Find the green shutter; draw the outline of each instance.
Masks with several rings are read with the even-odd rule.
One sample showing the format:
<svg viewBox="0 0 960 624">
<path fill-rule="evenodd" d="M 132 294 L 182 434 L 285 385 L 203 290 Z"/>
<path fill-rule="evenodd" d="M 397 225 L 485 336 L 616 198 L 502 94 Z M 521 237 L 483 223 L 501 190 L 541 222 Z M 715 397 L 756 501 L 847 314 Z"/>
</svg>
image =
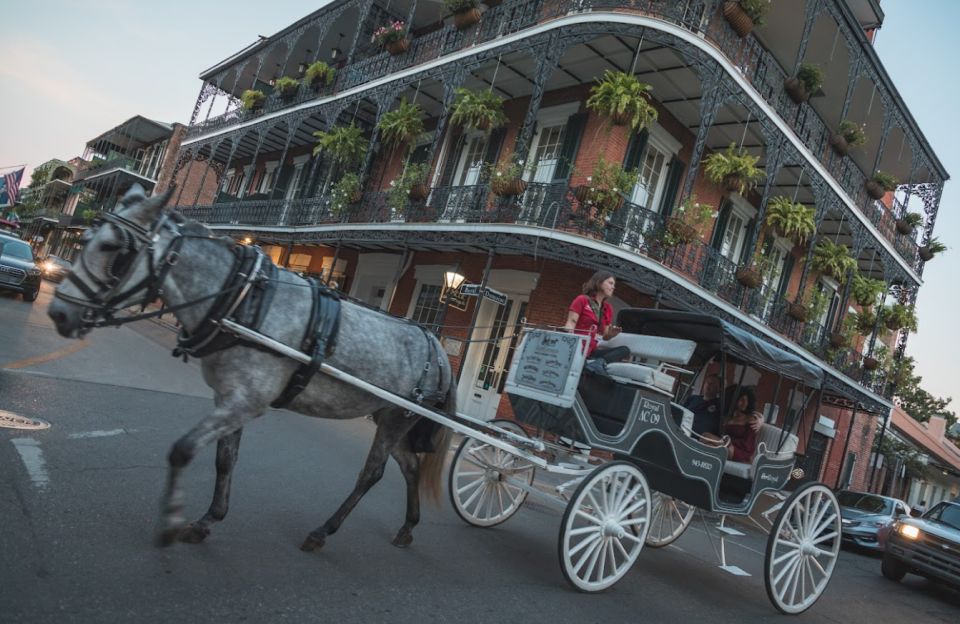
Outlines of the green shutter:
<svg viewBox="0 0 960 624">
<path fill-rule="evenodd" d="M 445 155 L 445 160 L 437 186 L 444 187 L 450 186 L 452 179 L 454 175 L 457 162 L 460 156 L 460 152 L 466 139 L 464 134 L 462 134 L 451 141 L 451 148 Z"/>
<path fill-rule="evenodd" d="M 726 229 L 732 207 L 730 201 L 725 199 L 720 204 L 718 217 L 716 221 L 711 242 L 711 246 L 719 252 L 722 247 L 723 236 Z"/>
<path fill-rule="evenodd" d="M 493 130 L 488 139 L 484 156 L 484 163 L 494 164 L 498 162 L 506 134 L 506 128 L 498 128 Z"/>
<path fill-rule="evenodd" d="M 780 278 L 780 282 L 777 288 L 777 293 L 778 297 L 784 297 L 790 281 L 790 277 L 794 266 L 795 260 L 794 256 L 792 254 L 788 253 L 786 257 Z"/>
<path fill-rule="evenodd" d="M 638 133 L 633 135 L 628 146 L 623 166 L 625 171 L 630 171 L 639 168 L 645 148 L 647 144 L 649 136 L 649 131 L 645 128 Z"/>
<path fill-rule="evenodd" d="M 663 216 L 669 216 L 674 208 L 685 168 L 686 164 L 675 157 L 671 161 L 668 169 L 664 192 L 659 211 Z"/>
<path fill-rule="evenodd" d="M 554 181 L 569 179 L 574 163 L 578 153 L 583 132 L 585 127 L 588 114 L 584 112 L 575 114 L 568 118 L 564 131 L 558 163 L 554 171 Z"/>
<path fill-rule="evenodd" d="M 274 187 L 271 191 L 271 199 L 281 199 L 285 197 L 287 188 L 294 168 L 293 165 L 284 165 L 281 168 L 277 178 L 277 181 Z"/>
<path fill-rule="evenodd" d="M 754 241 L 754 240 L 751 234 L 755 222 L 755 218 L 751 218 L 745 225 L 745 232 L 746 234 L 740 256 L 740 264 L 744 265 L 749 264 L 751 257 L 749 253 Z"/>
</svg>

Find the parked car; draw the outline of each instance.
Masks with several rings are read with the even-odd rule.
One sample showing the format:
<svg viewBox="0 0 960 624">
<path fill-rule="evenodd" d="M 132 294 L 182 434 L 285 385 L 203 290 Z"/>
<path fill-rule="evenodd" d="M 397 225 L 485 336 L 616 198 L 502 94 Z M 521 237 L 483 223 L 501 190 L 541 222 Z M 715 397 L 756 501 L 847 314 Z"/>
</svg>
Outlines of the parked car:
<svg viewBox="0 0 960 624">
<path fill-rule="evenodd" d="M 884 546 L 880 536 L 884 536 L 891 526 L 901 517 L 909 516 L 910 508 L 904 501 L 894 498 L 850 490 L 842 490 L 836 493 L 842 516 L 841 523 L 842 540 L 846 544 L 873 550 L 882 550 Z"/>
<path fill-rule="evenodd" d="M 960 590 L 960 503 L 942 501 L 919 518 L 903 518 L 895 524 L 889 536 L 881 567 L 882 574 L 888 579 L 899 581 L 908 573 L 914 573 L 939 582 L 944 582 Z"/>
<path fill-rule="evenodd" d="M 43 277 L 54 282 L 61 282 L 72 269 L 72 266 L 70 262 L 54 255 L 48 255 L 40 265 Z"/>
<path fill-rule="evenodd" d="M 40 286 L 41 272 L 35 262 L 32 247 L 17 237 L 0 232 L 0 290 L 6 290 L 21 293 L 24 301 L 32 302 L 37 298 Z"/>
</svg>

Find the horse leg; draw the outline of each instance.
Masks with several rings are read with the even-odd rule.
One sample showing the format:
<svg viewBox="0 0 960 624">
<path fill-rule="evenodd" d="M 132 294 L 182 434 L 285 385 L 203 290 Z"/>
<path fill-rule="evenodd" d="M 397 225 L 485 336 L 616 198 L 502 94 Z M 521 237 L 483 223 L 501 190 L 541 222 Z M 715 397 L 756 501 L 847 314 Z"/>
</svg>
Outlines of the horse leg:
<svg viewBox="0 0 960 624">
<path fill-rule="evenodd" d="M 179 481 L 181 473 L 200 449 L 214 440 L 218 440 L 239 430 L 248 422 L 261 414 L 263 409 L 256 410 L 229 408 L 225 405 L 216 408 L 210 415 L 174 444 L 168 456 L 169 471 L 166 489 L 161 501 L 161 518 L 156 540 L 159 547 L 169 546 L 180 537 L 187 523 L 183 515 L 184 497 Z"/>
<path fill-rule="evenodd" d="M 184 528 L 179 537 L 179 541 L 196 544 L 200 543 L 210 534 L 210 524 L 223 520 L 228 511 L 232 472 L 238 457 L 238 450 L 243 429 L 238 430 L 218 440 L 217 444 L 216 465 L 217 475 L 213 499 L 209 508 L 205 515 L 197 521 Z"/>
<path fill-rule="evenodd" d="M 300 547 L 304 552 L 310 552 L 324 545 L 326 537 L 335 533 L 348 515 L 368 490 L 382 478 L 387 460 L 395 447 L 406 435 L 417 419 L 403 416 L 403 410 L 399 411 L 395 408 L 385 408 L 375 413 L 374 417 L 378 424 L 374 440 L 364 466 L 358 478 L 354 489 L 333 515 L 320 527 L 311 532 Z"/>
<path fill-rule="evenodd" d="M 391 454 L 399 465 L 407 486 L 407 494 L 405 522 L 392 542 L 395 547 L 407 547 L 412 541 L 412 530 L 420 521 L 420 503 L 419 480 L 420 460 L 417 454 L 412 450 L 408 439 L 405 435 Z"/>
</svg>

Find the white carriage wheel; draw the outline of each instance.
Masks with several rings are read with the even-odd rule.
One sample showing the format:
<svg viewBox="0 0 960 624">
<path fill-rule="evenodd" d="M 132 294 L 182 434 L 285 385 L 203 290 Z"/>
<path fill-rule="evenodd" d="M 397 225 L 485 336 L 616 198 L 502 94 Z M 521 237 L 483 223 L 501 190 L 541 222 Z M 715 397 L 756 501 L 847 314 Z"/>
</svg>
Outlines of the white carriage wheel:
<svg viewBox="0 0 960 624">
<path fill-rule="evenodd" d="M 774 523 L 768 538 L 764 566 L 765 584 L 769 599 L 780 612 L 788 614 L 801 614 L 818 600 L 831 579 L 841 547 L 841 519 L 839 505 L 832 491 L 821 483 L 809 483 L 796 490 L 784 503 Z"/>
<path fill-rule="evenodd" d="M 449 470 L 449 493 L 454 510 L 468 524 L 481 527 L 491 527 L 506 521 L 520 509 L 528 494 L 522 486 L 530 487 L 536 474 L 534 465 L 517 456 L 467 436 L 463 441 L 455 454 Z M 526 436 L 526 432 L 516 422 L 505 420 L 496 420 L 491 423 L 516 434 Z"/>
<path fill-rule="evenodd" d="M 631 568 L 643 547 L 649 524 L 651 495 L 646 479 L 638 467 L 628 462 L 618 461 L 605 464 L 595 469 L 581 482 L 565 510 L 560 528 L 558 553 L 562 572 L 569 583 L 581 591 L 592 592 L 604 590 L 619 581 Z"/>
<path fill-rule="evenodd" d="M 673 497 L 654 491 L 652 495 L 650 527 L 645 540 L 646 545 L 656 548 L 667 546 L 680 537 L 691 523 L 696 511 L 695 507 Z"/>
</svg>

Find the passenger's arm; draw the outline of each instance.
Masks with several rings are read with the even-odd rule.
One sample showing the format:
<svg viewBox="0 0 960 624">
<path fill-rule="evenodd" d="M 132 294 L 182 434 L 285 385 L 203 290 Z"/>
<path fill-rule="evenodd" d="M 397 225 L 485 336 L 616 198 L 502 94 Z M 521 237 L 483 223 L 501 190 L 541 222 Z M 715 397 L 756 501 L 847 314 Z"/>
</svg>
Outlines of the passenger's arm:
<svg viewBox="0 0 960 624">
<path fill-rule="evenodd" d="M 568 313 L 567 319 L 564 328 L 569 331 L 574 330 L 577 322 L 579 318 L 579 314 L 571 309 Z"/>
</svg>

